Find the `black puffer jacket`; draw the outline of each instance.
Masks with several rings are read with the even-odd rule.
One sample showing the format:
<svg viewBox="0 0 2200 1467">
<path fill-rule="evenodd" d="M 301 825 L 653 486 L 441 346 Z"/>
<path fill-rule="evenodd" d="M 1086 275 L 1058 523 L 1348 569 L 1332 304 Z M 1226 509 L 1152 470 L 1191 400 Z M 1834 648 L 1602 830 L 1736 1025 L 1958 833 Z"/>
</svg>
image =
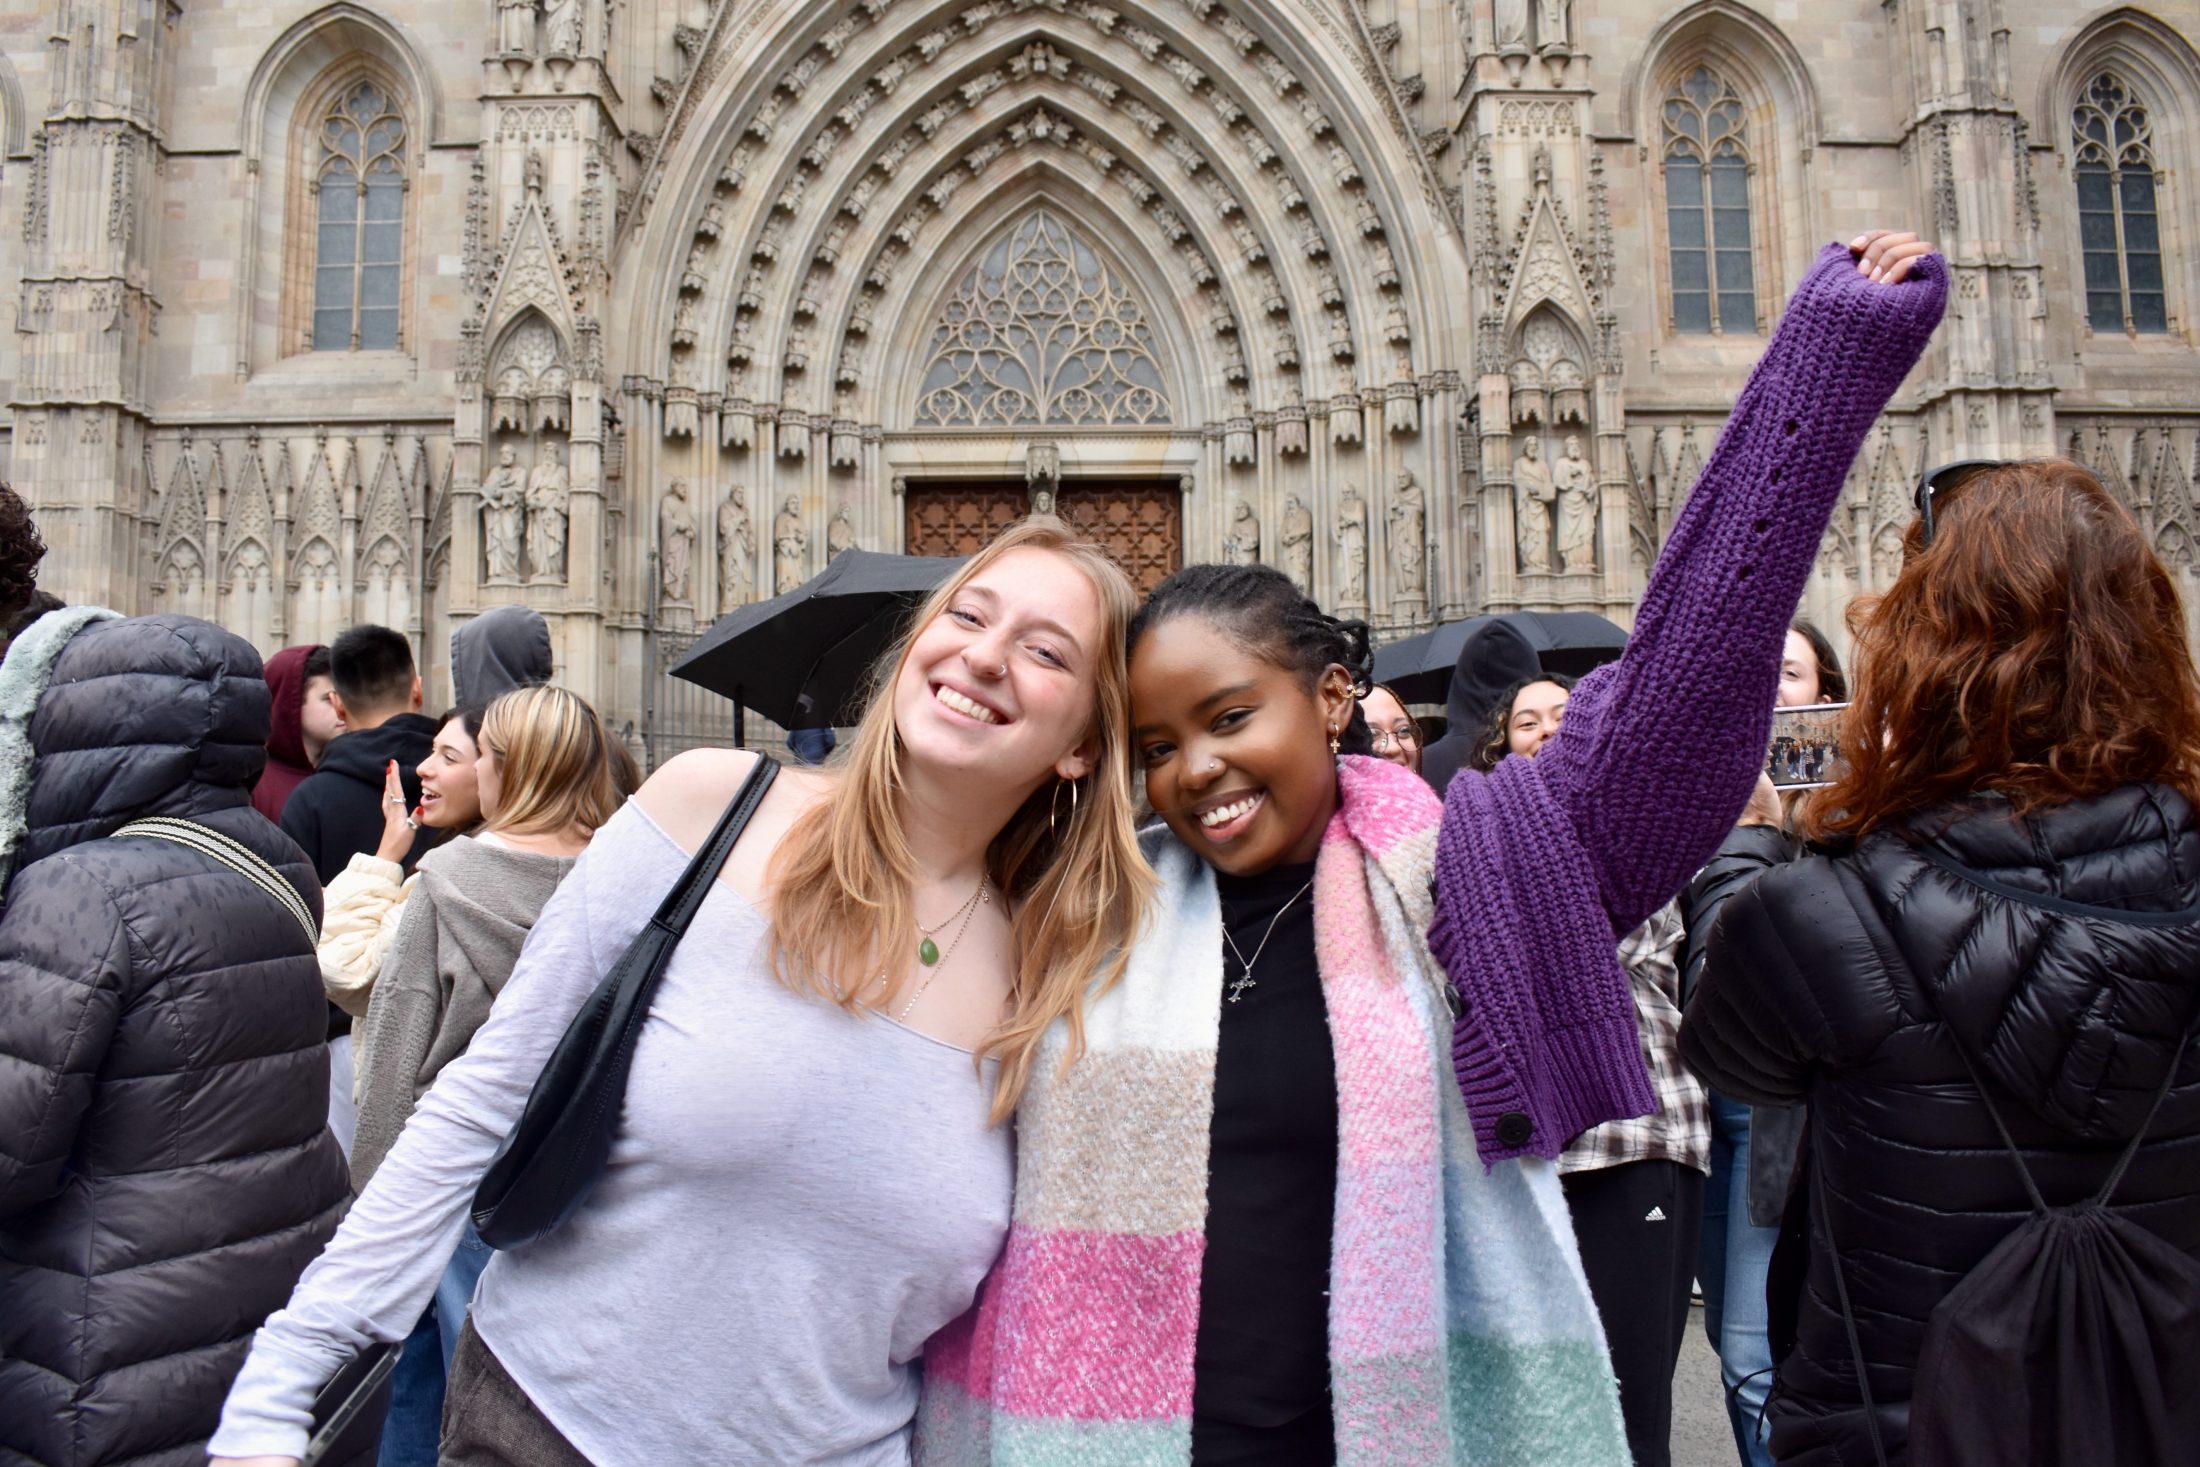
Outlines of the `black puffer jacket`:
<svg viewBox="0 0 2200 1467">
<path fill-rule="evenodd" d="M 1916 819 L 1903 832 L 1879 831 L 1842 857 L 1814 857 L 1766 874 L 1731 900 L 1715 924 L 1705 972 L 1682 1029 L 1683 1057 L 1722 1091 L 1757 1103 L 1809 1099 L 1830 1211 L 1891 1458 L 1906 1461 L 1908 1406 L 1925 1319 L 1950 1289 L 2027 1215 L 2024 1188 L 1953 1045 L 1970 1053 L 2050 1203 L 2090 1197 L 2140 1123 L 2182 1037 L 2200 1015 L 2200 826 L 2185 799 L 2161 787 L 2136 787 L 2014 821 L 1993 804 Z M 1812 1223 L 1794 1349 L 1782 1360 L 1770 1410 L 1772 1452 L 1785 1465 L 1872 1461 L 1823 1232 Z M 2195 1045 L 2115 1200 L 2116 1209 L 2200 1257 L 2200 1045 Z M 1926 847 L 1984 879 L 1968 879 L 1919 854 Z M 2131 915 L 2189 913 L 2184 921 L 2141 925 Z"/>
<path fill-rule="evenodd" d="M 251 646 L 202 621 L 168 616 L 94 624 L 67 642 L 29 728 L 34 749 L 25 838 L 0 914 L 0 1462 L 63 1467 L 196 1465 L 254 1331 L 332 1234 L 348 1194 L 344 1161 L 326 1125 L 328 1070 L 320 976 L 309 937 L 285 906 L 211 858 L 161 839 L 106 837 L 129 820 L 149 814 L 183 817 L 224 833 L 270 861 L 319 914 L 319 886 L 297 847 L 249 806 L 267 737 L 269 693 Z"/>
</svg>

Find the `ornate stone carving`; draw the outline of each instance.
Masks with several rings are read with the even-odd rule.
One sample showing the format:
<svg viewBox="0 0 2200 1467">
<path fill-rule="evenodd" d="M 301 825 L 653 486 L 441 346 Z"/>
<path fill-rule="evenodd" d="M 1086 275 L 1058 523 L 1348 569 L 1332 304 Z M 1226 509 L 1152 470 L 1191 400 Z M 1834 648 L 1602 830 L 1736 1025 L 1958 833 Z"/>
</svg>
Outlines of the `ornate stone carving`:
<svg viewBox="0 0 2200 1467">
<path fill-rule="evenodd" d="M 799 496 L 788 494 L 775 518 L 773 527 L 775 592 L 782 594 L 794 589 L 807 579 L 808 534 L 802 518 Z"/>
<path fill-rule="evenodd" d="M 696 526 L 685 479 L 673 479 L 661 498 L 658 513 L 660 587 L 665 603 L 680 605 L 691 604 L 692 557 Z"/>
<path fill-rule="evenodd" d="M 728 490 L 717 511 L 717 549 L 719 569 L 719 604 L 722 610 L 745 603 L 754 597 L 753 572 L 755 561 L 754 531 L 746 502 L 746 490 L 735 485 Z"/>
<path fill-rule="evenodd" d="M 1593 472 L 1582 455 L 1582 444 L 1578 436 L 1569 435 L 1564 439 L 1561 456 L 1550 472 L 1555 487 L 1557 512 L 1556 539 L 1562 570 L 1570 574 L 1595 572 L 1596 560 L 1597 503 Z"/>
<path fill-rule="evenodd" d="M 1348 613 L 1364 613 L 1368 606 L 1367 587 L 1368 516 L 1366 503 L 1356 487 L 1347 486 L 1341 497 L 1334 537 L 1338 553 L 1336 602 L 1339 610 Z"/>
<path fill-rule="evenodd" d="M 1519 454 L 1513 461 L 1512 473 L 1520 570 L 1527 573 L 1549 573 L 1552 567 L 1552 510 L 1557 494 L 1550 468 L 1542 459 L 1540 440 L 1530 435 L 1522 441 Z"/>
<path fill-rule="evenodd" d="M 514 449 L 509 443 L 500 450 L 497 466 L 484 484 L 482 497 L 483 539 L 490 581 L 511 584 L 518 580 L 522 541 L 525 528 L 525 487 Z"/>
<path fill-rule="evenodd" d="M 827 557 L 828 563 L 856 545 L 856 535 L 852 512 L 848 506 L 843 505 L 836 512 L 828 526 L 826 539 Z"/>
<path fill-rule="evenodd" d="M 533 578 L 538 581 L 564 581 L 565 573 L 570 485 L 568 472 L 559 448 L 554 443 L 543 446 L 543 457 L 530 474 L 527 487 L 527 550 Z"/>
<path fill-rule="evenodd" d="M 1426 526 L 1426 498 L 1417 477 L 1411 469 L 1403 469 L 1398 473 L 1388 511 L 1390 547 L 1395 575 L 1394 591 L 1396 599 L 1414 601 L 1425 599 L 1427 589 Z"/>
<path fill-rule="evenodd" d="M 1286 498 L 1282 518 L 1280 545 L 1282 569 L 1303 594 L 1312 594 L 1314 521 L 1312 514 L 1295 494 Z"/>
<path fill-rule="evenodd" d="M 1248 566 L 1261 563 L 1261 526 L 1250 502 L 1241 495 L 1234 501 L 1231 518 L 1224 540 L 1225 559 L 1232 564 Z"/>
</svg>

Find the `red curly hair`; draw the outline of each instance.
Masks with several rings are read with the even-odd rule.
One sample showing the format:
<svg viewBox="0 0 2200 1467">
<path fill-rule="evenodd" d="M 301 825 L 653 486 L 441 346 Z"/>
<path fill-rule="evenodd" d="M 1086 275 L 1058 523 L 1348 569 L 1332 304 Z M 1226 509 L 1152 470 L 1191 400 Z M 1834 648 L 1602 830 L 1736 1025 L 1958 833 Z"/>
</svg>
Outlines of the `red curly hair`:
<svg viewBox="0 0 2200 1467">
<path fill-rule="evenodd" d="M 2179 594 L 2130 512 L 2078 463 L 2048 458 L 1986 470 L 1934 499 L 1934 541 L 1927 547 L 1917 523 L 1907 531 L 1902 571 L 1885 595 L 1857 603 L 1848 620 L 1857 641 L 1856 689 L 1842 736 L 1842 772 L 1810 802 L 1806 823 L 1815 836 L 1861 836 L 1911 814 L 1986 791 L 2005 796 L 2018 814 L 2141 783 L 2169 784 L 2200 805 L 2200 692 Z"/>
</svg>

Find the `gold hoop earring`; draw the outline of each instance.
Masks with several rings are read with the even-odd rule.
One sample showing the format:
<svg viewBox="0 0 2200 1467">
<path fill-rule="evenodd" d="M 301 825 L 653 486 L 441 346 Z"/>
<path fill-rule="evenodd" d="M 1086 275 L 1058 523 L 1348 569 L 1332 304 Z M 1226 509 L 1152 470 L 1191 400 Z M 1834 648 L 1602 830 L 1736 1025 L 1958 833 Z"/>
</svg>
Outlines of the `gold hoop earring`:
<svg viewBox="0 0 2200 1467">
<path fill-rule="evenodd" d="M 1072 809 L 1070 821 L 1070 828 L 1074 829 L 1079 800 L 1079 787 L 1076 781 L 1059 779 L 1050 798 L 1050 815 L 1049 824 L 1050 836 L 1060 839 L 1060 832 L 1058 824 L 1059 795 L 1066 784 L 1072 796 Z"/>
</svg>

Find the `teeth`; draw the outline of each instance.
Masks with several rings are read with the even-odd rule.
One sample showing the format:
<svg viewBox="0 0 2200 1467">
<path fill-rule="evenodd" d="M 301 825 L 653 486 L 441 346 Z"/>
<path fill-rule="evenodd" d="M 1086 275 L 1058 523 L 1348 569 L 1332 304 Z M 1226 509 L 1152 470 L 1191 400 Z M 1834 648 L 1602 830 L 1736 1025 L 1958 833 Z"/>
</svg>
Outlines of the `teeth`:
<svg viewBox="0 0 2200 1467">
<path fill-rule="evenodd" d="M 1233 820 L 1251 811 L 1258 802 L 1258 796 L 1248 796 L 1230 804 L 1203 813 L 1197 818 L 1203 827 L 1212 828 Z"/>
<path fill-rule="evenodd" d="M 941 704 L 955 711 L 984 723 L 993 724 L 999 721 L 998 715 L 992 710 L 963 695 L 951 688 L 943 685 L 938 690 L 935 696 Z"/>
</svg>

